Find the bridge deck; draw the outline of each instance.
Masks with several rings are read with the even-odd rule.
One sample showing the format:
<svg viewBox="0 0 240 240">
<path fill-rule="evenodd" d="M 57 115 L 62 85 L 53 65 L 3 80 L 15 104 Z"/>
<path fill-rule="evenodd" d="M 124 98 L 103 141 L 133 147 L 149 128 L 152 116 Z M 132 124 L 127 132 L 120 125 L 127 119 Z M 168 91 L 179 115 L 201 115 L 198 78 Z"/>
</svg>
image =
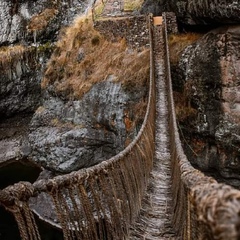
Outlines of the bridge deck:
<svg viewBox="0 0 240 240">
<path fill-rule="evenodd" d="M 163 47 L 162 26 L 154 26 L 154 52 L 155 72 L 155 76 L 157 88 L 157 107 L 156 126 L 155 159 L 153 170 L 150 177 L 148 190 L 143 200 L 139 217 L 131 231 L 131 239 L 147 239 L 151 240 L 158 239 L 176 239 L 171 224 L 171 210 L 172 206 L 171 199 L 171 168 L 169 147 L 168 120 L 168 111 L 166 91 L 167 91 L 165 81 L 165 68 Z"/>
</svg>

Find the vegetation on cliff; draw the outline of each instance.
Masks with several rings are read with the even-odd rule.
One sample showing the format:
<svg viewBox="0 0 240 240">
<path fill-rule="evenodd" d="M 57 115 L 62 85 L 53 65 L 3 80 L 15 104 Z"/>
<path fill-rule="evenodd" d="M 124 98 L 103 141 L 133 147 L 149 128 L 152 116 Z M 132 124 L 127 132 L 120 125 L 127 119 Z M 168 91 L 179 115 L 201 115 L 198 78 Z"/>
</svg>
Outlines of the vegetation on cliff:
<svg viewBox="0 0 240 240">
<path fill-rule="evenodd" d="M 129 90 L 137 85 L 145 85 L 149 74 L 149 50 L 143 49 L 139 51 L 129 49 L 124 39 L 121 39 L 117 42 L 112 42 L 108 41 L 94 29 L 91 21 L 87 18 L 80 17 L 75 22 L 74 26 L 66 29 L 62 33 L 61 39 L 58 42 L 55 50 L 48 64 L 42 84 L 42 88 L 45 89 L 50 85 L 54 85 L 54 90 L 58 95 L 73 99 L 77 99 L 81 98 L 83 94 L 89 91 L 93 84 L 106 80 L 110 77 L 119 82 L 119 81 Z"/>
</svg>

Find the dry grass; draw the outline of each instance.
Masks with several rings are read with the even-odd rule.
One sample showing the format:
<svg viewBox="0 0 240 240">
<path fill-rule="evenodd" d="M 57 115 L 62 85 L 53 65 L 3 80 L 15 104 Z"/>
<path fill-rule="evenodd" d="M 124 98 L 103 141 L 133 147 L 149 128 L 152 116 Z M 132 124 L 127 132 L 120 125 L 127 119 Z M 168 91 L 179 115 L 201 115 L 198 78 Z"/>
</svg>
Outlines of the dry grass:
<svg viewBox="0 0 240 240">
<path fill-rule="evenodd" d="M 99 1 L 99 0 L 95 2 L 94 7 L 94 18 L 97 19 L 100 17 L 104 9 L 104 5 L 105 5 L 103 1 Z"/>
<path fill-rule="evenodd" d="M 5 46 L 0 48 L 0 63 L 3 68 L 3 69 L 12 67 L 11 66 L 11 63 L 16 59 L 21 59 L 23 54 L 26 50 L 26 47 L 25 47 L 21 45 L 15 45 L 13 46 Z"/>
<path fill-rule="evenodd" d="M 202 35 L 203 34 L 193 33 L 187 33 L 185 34 L 172 34 L 169 36 L 169 40 L 170 58 L 170 62 L 173 64 L 177 64 L 179 60 L 181 54 L 184 49 L 188 46 L 192 44 L 198 40 Z"/>
<path fill-rule="evenodd" d="M 144 1 L 145 0 L 125 0 L 124 3 L 124 11 L 130 11 L 139 10 L 142 5 Z"/>
<path fill-rule="evenodd" d="M 175 109 L 177 118 L 180 122 L 186 121 L 185 120 L 193 117 L 196 116 L 197 112 L 197 110 L 191 107 L 191 105 L 188 96 L 185 95 L 187 94 L 176 92 L 174 92 Z"/>
<path fill-rule="evenodd" d="M 42 12 L 39 14 L 32 17 L 28 26 L 28 31 L 30 31 L 30 32 L 42 30 L 47 27 L 47 26 L 52 19 L 58 14 L 58 10 L 52 8 L 50 9 L 46 9 Z"/>
<path fill-rule="evenodd" d="M 47 66 L 44 78 L 42 82 L 42 87 L 45 88 L 50 84 L 54 86 L 56 92 L 72 99 L 78 99 L 91 88 L 93 84 L 108 79 L 109 76 L 114 76 L 115 81 L 119 81 L 123 83 L 126 89 L 130 91 L 134 90 L 135 86 L 146 84 L 149 74 L 149 50 L 144 50 L 140 52 L 129 50 L 124 39 L 116 43 L 109 42 L 102 37 L 97 31 L 95 31 L 90 20 L 86 18 L 78 18 L 73 26 L 69 28 L 65 31 L 54 52 Z"/>
</svg>

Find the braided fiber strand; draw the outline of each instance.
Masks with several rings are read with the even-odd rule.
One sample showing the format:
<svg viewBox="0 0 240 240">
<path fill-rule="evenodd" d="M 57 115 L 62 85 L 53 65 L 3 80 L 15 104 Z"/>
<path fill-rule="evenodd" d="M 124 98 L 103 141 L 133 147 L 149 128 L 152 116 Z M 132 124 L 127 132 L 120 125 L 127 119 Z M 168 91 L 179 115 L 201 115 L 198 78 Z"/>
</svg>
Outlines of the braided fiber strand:
<svg viewBox="0 0 240 240">
<path fill-rule="evenodd" d="M 115 172 L 115 166 L 111 166 L 113 167 L 108 171 L 108 179 L 110 184 L 109 189 L 109 197 L 113 198 L 112 199 L 115 214 L 115 231 L 116 231 L 119 238 L 120 240 L 123 235 L 124 230 L 123 225 L 123 217 L 121 209 L 121 205 L 119 205 L 119 199 L 117 195 L 117 191 L 114 179 L 116 178 Z"/>
<path fill-rule="evenodd" d="M 75 186 L 74 185 L 72 186 L 71 187 L 67 189 L 69 193 L 69 196 L 72 202 L 73 206 L 73 212 L 75 221 L 74 222 L 75 232 L 77 239 L 83 239 L 83 237 L 81 227 L 80 220 L 81 222 L 81 216 L 80 214 L 78 205 L 75 198 L 75 188 L 74 188 Z"/>
<path fill-rule="evenodd" d="M 59 200 L 59 196 L 58 191 L 53 191 L 55 192 L 51 192 L 51 194 L 50 194 L 52 198 L 55 208 L 58 219 L 60 222 L 62 228 L 64 239 L 65 240 L 70 240 L 69 237 L 70 233 L 69 235 L 69 230 L 66 222 L 64 218 L 64 215 L 61 208 L 61 201 Z"/>
<path fill-rule="evenodd" d="M 128 236 L 129 216 L 129 211 L 127 202 L 127 198 L 124 186 L 122 180 L 120 176 L 121 172 L 120 168 L 119 163 L 117 163 L 112 171 L 109 172 L 109 178 L 113 180 L 112 186 L 113 184 L 115 187 L 115 198 L 116 204 L 119 214 L 120 217 L 121 215 L 121 223 L 122 231 L 124 232 L 124 236 Z"/>
<path fill-rule="evenodd" d="M 103 170 L 104 177 L 100 178 L 99 181 L 99 185 L 102 190 L 103 196 L 106 204 L 105 206 L 109 211 L 108 215 L 108 219 L 106 219 L 109 223 L 111 228 L 109 233 L 111 237 L 116 237 L 116 239 L 119 239 L 119 229 L 117 228 L 121 227 L 116 223 L 120 223 L 118 221 L 118 214 L 113 197 L 112 196 L 112 191 L 110 187 L 109 188 L 108 176 L 107 174 L 108 170 Z"/>
<path fill-rule="evenodd" d="M 97 222 L 99 226 L 98 228 L 99 238 L 100 240 L 104 240 L 106 236 L 106 227 L 108 230 L 108 225 L 104 224 L 103 219 L 107 219 L 106 214 L 102 207 L 101 203 L 101 199 L 99 198 L 100 194 L 99 195 L 100 191 L 99 189 L 96 189 L 96 185 L 97 177 L 94 178 L 96 179 L 90 179 L 89 183 L 89 187 L 92 194 L 93 198 L 96 208 L 98 220 Z"/>
<path fill-rule="evenodd" d="M 35 219 L 32 212 L 29 207 L 27 202 L 23 202 L 22 205 L 22 207 L 23 213 L 25 217 L 28 230 L 29 235 L 31 240 L 40 240 L 41 238 L 39 233 L 38 228 L 36 224 Z"/>
<path fill-rule="evenodd" d="M 59 199 L 61 206 L 62 210 L 62 214 L 64 214 L 64 220 L 65 220 L 68 231 L 69 238 L 72 240 L 76 239 L 75 238 L 75 232 L 78 231 L 76 227 L 74 216 L 73 212 L 70 206 L 71 204 L 70 198 L 67 193 L 69 192 L 64 188 L 65 189 L 61 189 L 61 193 L 59 195 Z"/>
<path fill-rule="evenodd" d="M 80 185 L 79 187 L 79 191 L 81 198 L 82 201 L 81 202 L 83 206 L 82 205 L 85 214 L 87 229 L 85 230 L 89 232 L 89 240 L 92 239 L 92 240 L 97 239 L 97 233 L 95 221 L 92 213 L 93 211 L 90 203 L 88 197 L 87 193 L 83 185 Z"/>
<path fill-rule="evenodd" d="M 12 212 L 15 218 L 18 225 L 18 227 L 20 234 L 22 240 L 29 240 L 28 234 L 28 230 L 25 222 L 24 217 L 21 211 L 21 207 L 17 206 L 19 205 L 15 205 L 10 208 L 12 209 L 7 209 Z"/>
<path fill-rule="evenodd" d="M 123 178 L 122 178 L 124 186 L 125 186 L 126 193 L 128 201 L 129 210 L 129 214 L 130 218 L 129 221 L 131 224 L 133 221 L 134 216 L 133 211 L 133 207 L 135 203 L 131 191 L 130 183 L 127 172 L 128 172 L 128 171 L 125 166 L 124 161 L 121 161 L 120 163 L 120 167 Z"/>
</svg>

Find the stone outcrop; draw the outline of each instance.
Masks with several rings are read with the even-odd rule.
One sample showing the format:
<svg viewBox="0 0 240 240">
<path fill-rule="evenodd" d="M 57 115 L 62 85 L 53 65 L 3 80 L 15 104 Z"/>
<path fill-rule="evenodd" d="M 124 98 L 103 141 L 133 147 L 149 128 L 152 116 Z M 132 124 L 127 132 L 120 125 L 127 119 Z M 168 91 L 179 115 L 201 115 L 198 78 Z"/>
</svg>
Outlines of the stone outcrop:
<svg viewBox="0 0 240 240">
<path fill-rule="evenodd" d="M 53 48 L 52 44 L 47 44 L 37 47 L 25 47 L 21 45 L 17 45 L 12 47 L 2 47 L 2 50 L 0 49 L 0 95 L 0 114 L 1 118 L 13 116 L 15 114 L 26 112 L 33 112 L 40 103 L 41 99 L 41 89 L 40 84 L 44 67 L 44 65 L 49 57 Z"/>
<path fill-rule="evenodd" d="M 72 21 L 75 16 L 84 12 L 89 1 L 45 1 L 12 1 L 4 0 L 0 2 L 0 103 L 0 127 L 16 118 L 16 122 L 3 131 L 0 131 L 0 143 L 1 147 L 0 162 L 11 161 L 25 157 L 29 154 L 29 148 L 21 145 L 25 140 L 28 128 L 26 118 L 21 116 L 27 115 L 28 119 L 40 104 L 42 100 L 42 93 L 40 84 L 46 64 L 55 46 L 55 42 L 58 35 L 60 27 L 68 25 Z M 25 130 L 18 132 L 18 128 Z"/>
<path fill-rule="evenodd" d="M 186 24 L 194 25 L 197 24 L 207 24 L 220 23 L 224 24 L 229 23 L 238 23 L 240 20 L 240 10 L 239 8 L 240 4 L 240 0 L 223 0 L 225 1 L 219 0 L 172 0 L 168 1 L 168 5 L 169 3 L 168 9 L 176 13 L 177 16 L 180 21 Z"/>
<path fill-rule="evenodd" d="M 220 175 L 222 179 L 227 180 L 230 184 L 239 185 L 240 156 L 239 152 L 240 140 L 240 90 L 239 86 L 240 76 L 240 25 L 223 27 L 210 31 L 194 44 L 186 49 L 183 54 L 180 63 L 180 67 L 184 81 L 185 100 L 191 105 L 195 113 L 190 119 L 185 119 L 182 123 L 184 133 L 189 137 L 189 141 L 186 145 L 186 152 L 194 165 L 206 172 L 210 172 Z"/>
<path fill-rule="evenodd" d="M 93 85 L 91 90 L 84 95 L 80 100 L 68 101 L 66 102 L 56 97 L 48 96 L 42 107 L 37 110 L 31 122 L 29 139 L 32 150 L 30 157 L 35 161 L 39 163 L 46 168 L 55 172 L 67 172 L 94 165 L 115 155 L 125 147 L 135 136 L 141 123 L 138 115 L 136 106 L 138 101 L 142 101 L 146 94 L 146 89 L 141 87 L 133 94 L 125 92 L 121 84 L 110 80 Z"/>
<path fill-rule="evenodd" d="M 88 1 L 79 1 L 75 0 L 71 1 L 66 1 L 62 0 L 58 1 L 49 0 L 35 1 L 14 1 L 2 0 L 0 4 L 0 46 L 14 43 L 19 42 L 29 42 L 43 40 L 41 41 L 46 41 L 47 38 L 52 40 L 57 37 L 59 29 L 63 26 L 68 24 L 72 21 L 74 17 L 85 10 L 88 3 Z"/>
<path fill-rule="evenodd" d="M 0 4 L 0 16 L 1 20 L 0 25 L 0 53 L 1 53 L 0 60 L 0 117 L 8 117 L 21 112 L 30 112 L 34 111 L 41 101 L 41 94 L 40 83 L 47 59 L 49 58 L 53 48 L 53 44 L 59 32 L 60 27 L 67 25 L 78 14 L 83 12 L 86 8 L 87 2 L 83 1 L 71 1 L 71 3 L 66 1 L 43 1 L 39 2 L 33 1 L 7 1 L 3 0 Z M 13 43 L 15 45 L 6 46 Z"/>
<path fill-rule="evenodd" d="M 147 14 L 151 13 L 155 16 L 159 16 L 163 14 L 162 13 L 167 11 L 167 1 L 165 0 L 157 0 L 159 1 L 151 0 L 145 0 L 141 8 L 140 12 L 143 14 Z"/>
</svg>

